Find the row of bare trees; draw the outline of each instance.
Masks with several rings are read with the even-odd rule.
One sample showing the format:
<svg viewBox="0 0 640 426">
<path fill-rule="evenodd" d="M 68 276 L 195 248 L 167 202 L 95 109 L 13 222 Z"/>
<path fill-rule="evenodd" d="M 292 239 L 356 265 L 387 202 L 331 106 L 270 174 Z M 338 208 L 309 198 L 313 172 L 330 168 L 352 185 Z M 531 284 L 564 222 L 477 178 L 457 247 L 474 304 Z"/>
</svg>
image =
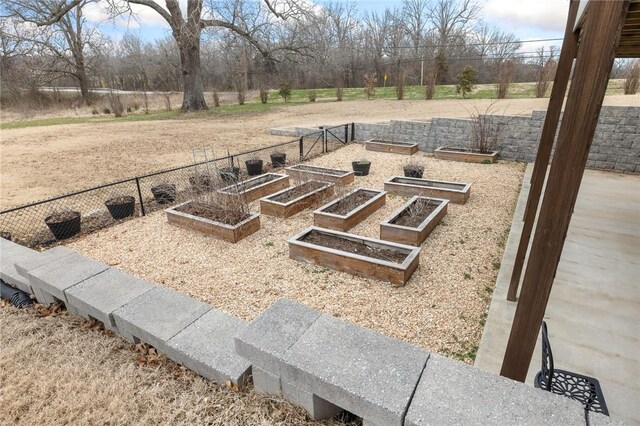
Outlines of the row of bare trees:
<svg viewBox="0 0 640 426">
<path fill-rule="evenodd" d="M 522 44 L 513 35 L 483 22 L 480 3 L 475 0 L 403 0 L 401 7 L 383 12 L 362 12 L 351 2 L 331 2 L 320 7 L 299 0 L 4 0 L 0 22 L 0 61 L 3 89 L 23 90 L 44 85 L 79 86 L 84 102 L 91 103 L 90 87 L 106 87 L 131 90 L 183 90 L 182 111 L 207 109 L 204 90 L 237 90 L 242 104 L 246 90 L 278 87 L 282 81 L 291 82 L 294 87 L 361 87 L 375 81 L 377 85 L 425 84 L 432 97 L 435 84 L 454 82 L 457 75 L 470 65 L 475 69 L 477 83 L 496 82 L 498 98 L 506 95 L 512 81 L 537 81 L 536 94 L 543 96 L 554 76 L 556 51 L 543 49 L 522 53 Z M 154 12 L 170 27 L 170 34 L 157 40 L 148 40 L 128 32 L 117 43 L 100 32 L 100 23 L 87 19 L 87 11 L 101 10 L 109 18 L 135 17 L 131 7 L 141 7 Z"/>
</svg>

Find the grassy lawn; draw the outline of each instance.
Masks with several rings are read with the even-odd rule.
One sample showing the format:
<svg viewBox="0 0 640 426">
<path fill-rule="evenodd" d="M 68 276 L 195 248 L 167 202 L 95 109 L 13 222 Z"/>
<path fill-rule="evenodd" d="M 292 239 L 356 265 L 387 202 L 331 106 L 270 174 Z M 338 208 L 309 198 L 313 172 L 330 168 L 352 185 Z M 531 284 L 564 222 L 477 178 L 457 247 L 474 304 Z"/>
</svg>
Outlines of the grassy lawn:
<svg viewBox="0 0 640 426">
<path fill-rule="evenodd" d="M 153 111 L 146 115 L 140 112 L 129 114 L 119 118 L 112 116 L 99 115 L 94 117 L 61 117 L 13 121 L 0 123 L 0 129 L 9 129 L 70 124 L 146 121 L 215 117 L 233 114 L 258 113 L 268 112 L 273 106 L 285 106 L 290 107 L 309 103 L 308 95 L 309 89 L 293 89 L 290 100 L 286 104 L 275 89 L 269 92 L 269 100 L 267 104 L 261 104 L 257 95 L 248 99 L 245 105 L 233 104 L 227 104 L 198 113 L 181 114 L 178 110 L 168 111 Z M 512 99 L 535 98 L 535 83 L 513 83 L 510 88 L 508 98 Z M 471 93 L 466 95 L 466 99 L 495 99 L 495 84 L 477 84 Z M 434 100 L 457 99 L 462 99 L 462 96 L 456 93 L 455 85 L 438 85 L 435 91 Z M 360 100 L 366 100 L 366 95 L 362 87 L 344 88 L 343 101 Z M 395 87 L 378 87 L 372 100 L 392 100 L 397 99 Z M 404 100 L 424 100 L 425 87 L 418 86 L 406 86 Z M 316 89 L 316 102 L 334 102 L 336 98 L 336 89 L 332 88 Z M 622 94 L 623 80 L 610 80 L 606 95 L 617 95 Z M 551 89 L 550 85 L 547 96 L 549 96 Z"/>
</svg>

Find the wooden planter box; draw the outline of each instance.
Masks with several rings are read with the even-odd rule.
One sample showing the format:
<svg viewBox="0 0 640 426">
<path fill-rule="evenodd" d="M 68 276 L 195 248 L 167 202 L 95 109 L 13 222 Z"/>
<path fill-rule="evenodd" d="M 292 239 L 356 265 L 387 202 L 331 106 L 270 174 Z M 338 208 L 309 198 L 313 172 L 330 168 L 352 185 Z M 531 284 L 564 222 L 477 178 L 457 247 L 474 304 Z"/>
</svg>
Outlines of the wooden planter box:
<svg viewBox="0 0 640 426">
<path fill-rule="evenodd" d="M 369 189 L 359 188 L 344 196 L 325 205 L 314 211 L 314 226 L 342 231 L 347 231 L 359 223 L 386 203 L 386 192 L 377 190 Z M 374 196 L 365 202 L 357 206 L 346 214 L 342 215 L 334 213 L 328 211 L 342 200 L 361 191 Z"/>
<path fill-rule="evenodd" d="M 447 213 L 447 206 L 449 201 L 444 199 L 414 196 L 398 210 L 392 214 L 389 218 L 380 223 L 380 239 L 415 246 L 420 246 Z M 405 211 L 419 200 L 428 200 L 431 202 L 440 204 L 416 227 L 400 225 L 395 223 Z"/>
<path fill-rule="evenodd" d="M 407 155 L 412 155 L 418 151 L 418 143 L 392 142 L 394 141 L 377 140 L 373 139 L 365 142 L 366 150 L 373 151 L 386 152 Z"/>
<path fill-rule="evenodd" d="M 331 230 L 314 227 L 310 227 L 288 240 L 290 258 L 297 260 L 311 263 L 351 274 L 389 282 L 401 286 L 405 285 L 417 267 L 419 262 L 420 248 L 379 240 Z M 312 232 L 328 235 L 362 244 L 367 246 L 391 250 L 407 256 L 400 264 L 389 260 L 382 260 L 367 256 L 353 253 L 335 248 L 331 248 L 303 241 Z"/>
<path fill-rule="evenodd" d="M 307 165 L 301 164 L 300 164 L 285 168 L 287 173 L 297 180 L 302 181 L 312 180 L 324 182 L 329 182 L 341 185 L 345 185 L 354 181 L 355 177 L 353 171 L 340 170 Z"/>
<path fill-rule="evenodd" d="M 331 196 L 334 191 L 334 183 L 323 182 L 323 186 L 292 200 L 285 202 L 281 202 L 273 199 L 297 188 L 297 187 L 288 188 L 266 197 L 260 199 L 260 208 L 262 214 L 283 218 L 288 218 L 309 207 L 319 202 L 325 197 Z"/>
<path fill-rule="evenodd" d="M 248 236 L 254 233 L 260 229 L 260 221 L 259 214 L 252 215 L 247 219 L 235 225 L 230 225 L 193 215 L 176 210 L 178 208 L 188 204 L 192 201 L 189 201 L 165 210 L 168 222 L 184 228 L 196 231 L 228 242 L 235 243 Z"/>
<path fill-rule="evenodd" d="M 288 187 L 289 185 L 289 175 L 271 173 L 267 173 L 223 188 L 219 190 L 220 193 L 229 196 L 242 196 L 246 202 L 251 202 Z"/>
<path fill-rule="evenodd" d="M 433 152 L 436 159 L 476 163 L 494 163 L 496 160 L 498 155 L 498 151 L 494 151 L 486 154 L 471 150 L 466 148 L 452 147 L 439 147 Z"/>
<path fill-rule="evenodd" d="M 465 204 L 470 195 L 471 184 L 464 183 L 441 181 L 395 176 L 385 181 L 384 189 L 391 193 L 407 196 L 419 195 L 423 196 L 448 199 L 453 203 L 461 204 Z"/>
</svg>

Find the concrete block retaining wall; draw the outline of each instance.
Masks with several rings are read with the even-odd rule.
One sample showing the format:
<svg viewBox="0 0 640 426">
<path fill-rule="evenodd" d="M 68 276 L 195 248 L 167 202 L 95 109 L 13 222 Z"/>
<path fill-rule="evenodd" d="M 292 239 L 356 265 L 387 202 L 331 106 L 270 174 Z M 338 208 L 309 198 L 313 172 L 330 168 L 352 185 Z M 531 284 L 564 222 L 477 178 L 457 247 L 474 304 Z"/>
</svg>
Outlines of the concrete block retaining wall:
<svg viewBox="0 0 640 426">
<path fill-rule="evenodd" d="M 640 107 L 627 107 L 605 106 L 601 111 L 598 124 L 587 163 L 587 168 L 627 173 L 640 173 Z M 471 130 L 471 123 L 469 119 L 459 118 L 434 118 L 430 120 L 393 120 L 383 123 L 355 123 L 355 139 L 362 142 L 371 139 L 382 139 L 403 142 L 418 142 L 421 151 L 432 152 L 440 146 L 467 146 Z M 506 125 L 506 129 L 497 148 L 501 158 L 532 163 L 535 159 L 546 112 L 542 111 L 535 111 L 529 116 L 513 116 L 495 115 L 491 117 L 492 129 Z M 274 134 L 281 134 L 287 130 L 291 136 L 301 136 L 317 129 L 294 128 L 296 129 L 273 129 Z"/>
<path fill-rule="evenodd" d="M 250 324 L 176 291 L 151 284 L 62 247 L 40 253 L 0 238 L 0 278 L 13 286 L 30 291 L 43 303 L 62 301 L 70 313 L 102 321 L 107 328 L 134 343 L 141 340 L 152 345 L 170 359 L 220 384 L 230 381 L 240 386 L 245 384 L 253 370 L 254 391 L 283 398 L 306 409 L 313 419 L 329 418 L 347 410 L 363 418 L 365 425 L 380 426 L 392 425 L 461 424 L 551 424 L 584 425 L 584 411 L 579 403 L 448 359 L 285 299 L 280 299 Z M 591 421 L 600 424 L 615 424 L 608 418 L 596 414 Z"/>
</svg>

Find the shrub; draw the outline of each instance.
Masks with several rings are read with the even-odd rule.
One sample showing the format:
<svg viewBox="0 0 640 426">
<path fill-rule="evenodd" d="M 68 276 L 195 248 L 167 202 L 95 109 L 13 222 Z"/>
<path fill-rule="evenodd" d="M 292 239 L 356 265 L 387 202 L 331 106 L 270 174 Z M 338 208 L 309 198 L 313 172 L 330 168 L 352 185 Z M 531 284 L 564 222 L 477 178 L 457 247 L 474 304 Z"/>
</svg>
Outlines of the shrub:
<svg viewBox="0 0 640 426">
<path fill-rule="evenodd" d="M 91 112 L 93 116 L 94 115 L 98 115 L 99 113 L 99 111 L 94 107 L 93 107 Z"/>
<path fill-rule="evenodd" d="M 536 80 L 535 94 L 538 99 L 544 97 L 549 87 L 549 86 L 555 75 L 557 64 L 553 58 L 549 58 L 544 64 L 540 66 L 537 73 Z"/>
<path fill-rule="evenodd" d="M 171 111 L 172 109 L 170 95 L 170 93 L 164 93 L 163 96 L 164 97 L 165 109 L 167 111 Z"/>
<path fill-rule="evenodd" d="M 268 89 L 264 87 L 260 87 L 259 91 L 260 93 L 260 100 L 262 104 L 267 104 L 268 100 L 269 92 L 268 94 Z"/>
<path fill-rule="evenodd" d="M 109 92 L 108 96 L 107 97 L 111 111 L 113 111 L 115 117 L 122 117 L 122 115 L 124 111 L 124 107 L 119 94 L 114 94 L 113 92 Z"/>
<path fill-rule="evenodd" d="M 509 120 L 505 123 L 493 124 L 493 107 L 496 102 L 493 102 L 481 113 L 476 106 L 473 112 L 469 112 L 471 123 L 471 135 L 469 149 L 482 153 L 490 153 L 495 150 L 509 124 Z"/>
<path fill-rule="evenodd" d="M 632 95 L 637 93 L 640 88 L 640 60 L 634 60 L 627 65 L 626 70 L 626 75 L 624 83 L 624 95 Z"/>
<path fill-rule="evenodd" d="M 111 111 L 108 107 L 104 107 L 103 109 L 103 113 L 109 115 L 107 114 L 111 114 Z"/>
<path fill-rule="evenodd" d="M 292 88 L 292 83 L 289 81 L 283 81 L 280 85 L 279 94 L 284 100 L 285 103 L 289 101 L 291 96 Z"/>
<path fill-rule="evenodd" d="M 403 100 L 404 98 L 405 86 L 405 74 L 403 70 L 398 70 L 397 77 L 396 93 L 398 101 L 399 100 Z"/>
<path fill-rule="evenodd" d="M 337 87 L 336 90 L 336 95 L 337 101 L 342 101 L 343 99 L 343 95 L 344 91 L 342 87 Z"/>
<path fill-rule="evenodd" d="M 370 99 L 375 96 L 375 92 L 377 83 L 377 77 L 375 74 L 369 75 L 371 74 L 366 73 L 363 78 L 364 80 L 364 89 L 366 96 L 367 94 L 367 99 Z"/>
<path fill-rule="evenodd" d="M 507 97 L 507 96 L 512 79 L 515 65 L 513 61 L 507 60 L 501 64 L 499 68 L 497 81 L 496 88 L 496 97 L 499 99 L 503 99 Z"/>
<path fill-rule="evenodd" d="M 461 92 L 463 98 L 465 98 L 467 93 L 472 91 L 476 81 L 477 74 L 475 68 L 471 66 L 467 66 L 462 72 L 457 75 L 457 79 L 458 83 L 456 86 L 456 93 L 460 94 Z"/>
<path fill-rule="evenodd" d="M 135 111 L 138 111 L 139 110 L 140 106 L 137 102 L 134 102 L 132 106 Z"/>
<path fill-rule="evenodd" d="M 436 66 L 432 66 L 427 69 L 426 75 L 425 98 L 427 100 L 432 100 L 435 93 L 435 88 L 437 81 L 437 71 L 435 67 Z"/>
<path fill-rule="evenodd" d="M 132 107 L 127 107 L 127 113 L 131 113 L 132 111 Z"/>
<path fill-rule="evenodd" d="M 218 93 L 215 87 L 214 86 L 212 95 L 214 107 L 218 107 L 220 106 L 220 102 Z"/>
<path fill-rule="evenodd" d="M 313 89 L 308 91 L 308 98 L 310 102 L 315 102 L 317 97 L 317 94 L 315 89 Z"/>
</svg>

